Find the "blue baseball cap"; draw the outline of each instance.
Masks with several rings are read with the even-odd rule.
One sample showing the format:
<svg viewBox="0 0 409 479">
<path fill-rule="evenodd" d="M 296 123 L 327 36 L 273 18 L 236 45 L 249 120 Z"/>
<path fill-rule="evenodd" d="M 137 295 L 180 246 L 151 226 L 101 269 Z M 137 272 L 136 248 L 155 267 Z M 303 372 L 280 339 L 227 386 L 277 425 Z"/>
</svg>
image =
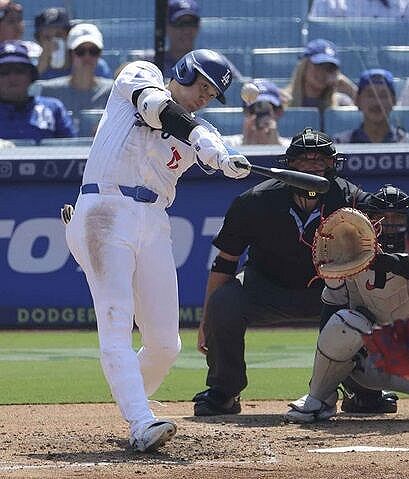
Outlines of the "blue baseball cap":
<svg viewBox="0 0 409 479">
<path fill-rule="evenodd" d="M 168 4 L 168 21 L 172 24 L 176 22 L 181 17 L 185 15 L 190 15 L 200 20 L 199 7 L 195 0 L 170 0 Z"/>
<path fill-rule="evenodd" d="M 32 77 L 32 81 L 35 81 L 38 77 L 38 70 L 33 64 L 28 54 L 28 50 L 22 41 L 16 40 L 10 40 L 8 41 L 0 42 L 0 65 L 5 64 L 26 64 L 31 67 Z"/>
<path fill-rule="evenodd" d="M 256 80 L 254 83 L 258 88 L 260 92 L 256 99 L 256 101 L 248 105 L 249 106 L 252 104 L 263 101 L 267 101 L 276 107 L 281 107 L 282 103 L 280 95 L 280 91 L 274 82 L 266 80 Z"/>
<path fill-rule="evenodd" d="M 362 72 L 358 84 L 358 94 L 361 93 L 363 88 L 370 84 L 386 84 L 386 85 L 394 96 L 396 96 L 396 93 L 394 85 L 394 79 L 393 75 L 390 71 L 383 69 L 369 69 Z"/>
<path fill-rule="evenodd" d="M 339 67 L 341 62 L 337 54 L 336 44 L 324 39 L 316 39 L 311 41 L 306 45 L 303 56 L 306 57 L 314 64 L 330 63 L 335 65 Z"/>
</svg>

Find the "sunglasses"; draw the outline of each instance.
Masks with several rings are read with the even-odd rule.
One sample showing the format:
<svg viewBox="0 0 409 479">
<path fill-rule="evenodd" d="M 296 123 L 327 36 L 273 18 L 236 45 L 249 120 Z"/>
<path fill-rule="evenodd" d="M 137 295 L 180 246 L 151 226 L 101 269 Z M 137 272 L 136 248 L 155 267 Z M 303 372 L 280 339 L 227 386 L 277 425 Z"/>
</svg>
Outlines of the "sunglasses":
<svg viewBox="0 0 409 479">
<path fill-rule="evenodd" d="M 195 28 L 199 26 L 199 19 L 194 19 L 190 20 L 182 20 L 172 23 L 172 26 L 176 28 Z"/>
<path fill-rule="evenodd" d="M 7 76 L 11 74 L 19 74 L 21 75 L 26 74 L 31 72 L 31 67 L 28 65 L 18 65 L 8 64 L 6 65 L 1 65 L 0 68 L 0 76 L 5 77 L 3 76 Z"/>
<path fill-rule="evenodd" d="M 74 51 L 77 56 L 82 57 L 86 55 L 87 53 L 91 56 L 96 57 L 100 55 L 101 51 L 99 48 L 95 47 L 79 47 L 74 50 Z"/>
</svg>

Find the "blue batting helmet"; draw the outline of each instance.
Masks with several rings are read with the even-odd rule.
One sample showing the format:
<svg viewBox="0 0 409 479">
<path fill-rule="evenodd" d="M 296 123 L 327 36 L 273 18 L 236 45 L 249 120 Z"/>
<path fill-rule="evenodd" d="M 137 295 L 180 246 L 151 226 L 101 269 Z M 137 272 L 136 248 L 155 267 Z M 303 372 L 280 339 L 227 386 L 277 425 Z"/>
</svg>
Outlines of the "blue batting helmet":
<svg viewBox="0 0 409 479">
<path fill-rule="evenodd" d="M 201 73 L 216 89 L 219 93 L 217 98 L 221 103 L 225 103 L 224 93 L 230 85 L 232 80 L 232 73 L 228 61 L 222 56 L 216 52 L 206 49 L 199 49 L 190 52 L 183 56 L 172 68 L 172 77 L 180 84 L 188 86 L 193 84 L 197 76 L 197 72 Z"/>
</svg>

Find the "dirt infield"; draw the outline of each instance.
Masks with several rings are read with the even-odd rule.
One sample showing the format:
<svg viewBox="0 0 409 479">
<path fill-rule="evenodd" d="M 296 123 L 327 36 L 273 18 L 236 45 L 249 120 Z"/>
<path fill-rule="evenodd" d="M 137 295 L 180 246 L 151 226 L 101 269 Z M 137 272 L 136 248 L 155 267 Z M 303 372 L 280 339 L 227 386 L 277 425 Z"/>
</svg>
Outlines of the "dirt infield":
<svg viewBox="0 0 409 479">
<path fill-rule="evenodd" d="M 127 428 L 114 404 L 0 406 L 0 478 L 14 479 L 111 478 L 222 479 L 226 478 L 245 479 L 277 478 L 284 479 L 341 479 L 345 478 L 364 479 L 395 479 L 409 476 L 409 451 L 385 451 L 330 453 L 318 453 L 317 449 L 364 446 L 398 448 L 409 448 L 409 398 L 399 401 L 399 414 L 365 417 L 342 415 L 327 423 L 303 426 L 284 423 L 281 416 L 287 409 L 286 402 L 244 401 L 242 414 L 235 416 L 222 416 L 205 419 L 192 417 L 192 403 L 169 403 L 153 407 L 158 416 L 174 418 L 178 425 L 178 434 L 157 454 L 135 454 L 127 449 Z"/>
</svg>

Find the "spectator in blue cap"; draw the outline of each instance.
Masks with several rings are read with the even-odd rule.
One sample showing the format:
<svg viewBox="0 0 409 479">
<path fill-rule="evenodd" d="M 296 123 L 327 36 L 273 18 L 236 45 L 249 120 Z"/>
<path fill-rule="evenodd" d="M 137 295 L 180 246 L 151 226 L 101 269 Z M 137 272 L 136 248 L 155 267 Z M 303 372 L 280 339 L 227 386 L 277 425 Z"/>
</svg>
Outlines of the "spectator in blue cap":
<svg viewBox="0 0 409 479">
<path fill-rule="evenodd" d="M 195 44 L 200 28 L 200 8 L 195 0 L 168 0 L 167 25 L 167 34 L 168 46 L 165 50 L 163 72 L 165 78 L 171 78 L 171 69 L 179 59 L 189 52 L 197 48 Z M 134 59 L 142 59 L 153 62 L 154 58 L 154 50 L 146 50 L 141 55 Z M 241 74 L 233 64 L 227 59 L 234 78 L 241 78 Z"/>
<path fill-rule="evenodd" d="M 32 82 L 36 80 L 38 76 L 37 68 L 32 64 L 28 54 L 27 48 L 20 40 L 0 42 L 0 136 L 5 139 L 33 139 L 38 142 L 45 138 L 68 137 L 74 136 L 71 118 L 61 101 L 55 98 L 37 96 L 35 97 L 29 95 L 28 90 Z"/>
<path fill-rule="evenodd" d="M 390 71 L 382 69 L 370 69 L 362 72 L 358 85 L 358 91 L 355 103 L 363 115 L 363 122 L 357 129 L 345 131 L 335 136 L 335 140 L 340 143 L 385 143 L 408 142 L 409 138 L 408 134 L 401 128 L 398 128 L 390 124 L 390 114 L 396 102 L 396 95 L 393 75 Z"/>
<path fill-rule="evenodd" d="M 319 109 L 321 113 L 328 107 L 353 105 L 353 100 L 356 90 L 354 83 L 343 74 L 341 73 L 340 68 L 341 63 L 337 51 L 336 45 L 325 39 L 316 39 L 309 42 L 306 47 L 302 57 L 294 70 L 290 84 L 285 90 L 290 98 L 289 106 L 298 107 L 315 107 Z"/>
<path fill-rule="evenodd" d="M 277 125 L 277 121 L 284 113 L 284 105 L 281 96 L 281 92 L 274 82 L 266 80 L 254 81 L 260 92 L 255 102 L 243 105 L 244 118 L 243 119 L 243 129 L 241 134 L 224 136 L 225 142 L 231 146 L 237 146 L 251 144 L 268 144 L 289 146 L 291 140 L 280 136 Z"/>
</svg>

